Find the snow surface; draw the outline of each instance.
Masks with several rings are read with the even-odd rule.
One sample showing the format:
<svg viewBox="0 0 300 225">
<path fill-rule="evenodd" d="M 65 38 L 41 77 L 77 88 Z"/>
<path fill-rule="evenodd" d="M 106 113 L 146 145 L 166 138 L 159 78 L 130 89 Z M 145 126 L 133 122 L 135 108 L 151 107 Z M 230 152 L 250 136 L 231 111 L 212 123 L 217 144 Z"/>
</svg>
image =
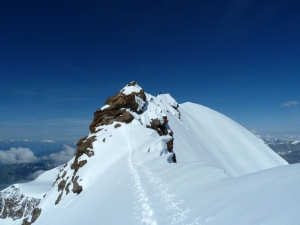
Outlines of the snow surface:
<svg viewBox="0 0 300 225">
<path fill-rule="evenodd" d="M 20 189 L 21 192 L 26 196 L 40 199 L 44 196 L 43 195 L 49 191 L 51 186 L 55 180 L 56 177 L 59 171 L 59 167 L 55 168 L 45 172 L 39 176 L 34 180 L 30 182 L 26 183 L 14 184 L 15 187 Z M 4 192 L 11 188 L 11 185 L 3 190 L 0 192 Z"/>
<path fill-rule="evenodd" d="M 79 184 L 83 186 L 83 191 L 78 195 L 71 192 L 67 195 L 63 194 L 62 199 L 58 205 L 53 204 L 58 197 L 57 182 L 41 202 L 42 213 L 34 225 L 61 224 L 122 224 L 126 225 L 141 224 L 157 225 L 180 224 L 189 225 L 204 224 L 219 225 L 290 224 L 299 224 L 300 218 L 299 208 L 300 196 L 297 191 L 300 184 L 299 174 L 300 164 L 289 165 L 254 135 L 235 122 L 223 115 L 203 106 L 190 103 L 181 104 L 176 111 L 177 102 L 169 95 L 160 95 L 156 97 L 146 94 L 147 99 L 142 114 L 132 113 L 135 119 L 129 124 L 122 123 L 121 127 L 114 128 L 115 123 L 104 127 L 105 129 L 95 134 L 97 141 L 93 142 L 95 155 L 90 158 L 83 156 L 79 160 L 88 160 L 87 164 L 78 170 Z M 172 139 L 170 135 L 160 136 L 153 130 L 145 127 L 156 117 L 162 122 L 164 115 L 168 117 L 168 128 L 174 132 L 174 151 L 177 157 L 177 163 L 172 163 L 172 153 L 168 152 L 165 143 Z M 73 173 L 70 168 L 73 158 L 64 169 L 68 177 Z M 126 91 L 133 91 L 139 88 L 130 86 Z"/>
<path fill-rule="evenodd" d="M 133 92 L 137 93 L 141 91 L 139 90 L 142 90 L 142 88 L 137 84 L 132 86 L 126 85 L 121 91 L 122 93 L 126 95 L 128 95 L 132 93 Z"/>
<path fill-rule="evenodd" d="M 45 193 L 47 193 L 50 189 L 51 186 L 55 180 L 56 177 L 59 171 L 59 167 L 58 167 L 56 168 L 55 168 L 45 172 L 39 176 L 33 181 L 27 183 L 15 184 L 16 187 L 20 189 L 23 194 L 29 197 L 32 197 L 41 199 Z"/>
<path fill-rule="evenodd" d="M 185 162 L 200 160 L 209 162 L 216 166 L 223 168 L 228 176 L 238 176 L 281 165 L 288 164 L 285 160 L 280 157 L 258 138 L 240 125 L 227 117 L 215 111 L 203 106 L 191 103 L 181 104 L 179 109 L 181 113 L 182 123 L 176 123 L 173 117 L 169 118 L 171 127 L 174 131 L 175 143 L 175 151 L 178 157 L 178 161 Z"/>
</svg>

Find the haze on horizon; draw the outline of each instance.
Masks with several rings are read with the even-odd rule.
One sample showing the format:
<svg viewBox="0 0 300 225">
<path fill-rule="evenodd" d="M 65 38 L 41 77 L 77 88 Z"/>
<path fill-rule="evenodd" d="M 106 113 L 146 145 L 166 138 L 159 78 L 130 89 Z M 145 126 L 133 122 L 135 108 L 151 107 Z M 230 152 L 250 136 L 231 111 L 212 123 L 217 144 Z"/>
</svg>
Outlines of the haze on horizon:
<svg viewBox="0 0 300 225">
<path fill-rule="evenodd" d="M 194 102 L 211 108 L 229 117 L 246 128 L 264 136 L 300 138 L 299 82 L 300 60 L 299 1 L 291 0 L 242 1 L 238 0 L 217 1 L 129 1 L 90 1 L 89 3 L 69 1 L 44 1 L 40 2 L 4 1 L 0 10 L 1 27 L 0 80 L 0 139 L 69 140 L 75 141 L 86 135 L 95 110 L 103 105 L 106 98 L 115 94 L 130 81 L 135 80 L 147 92 L 155 95 L 159 92 L 171 94 L 179 103 Z"/>
</svg>

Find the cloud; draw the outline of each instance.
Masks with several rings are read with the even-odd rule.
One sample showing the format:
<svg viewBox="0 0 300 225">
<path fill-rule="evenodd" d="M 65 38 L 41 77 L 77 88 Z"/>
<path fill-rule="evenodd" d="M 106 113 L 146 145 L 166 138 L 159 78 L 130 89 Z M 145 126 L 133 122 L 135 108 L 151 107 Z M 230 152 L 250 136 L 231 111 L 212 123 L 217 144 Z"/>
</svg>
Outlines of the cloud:
<svg viewBox="0 0 300 225">
<path fill-rule="evenodd" d="M 22 139 L 22 141 L 27 142 L 34 142 L 32 140 L 28 139 Z"/>
<path fill-rule="evenodd" d="M 268 134 L 267 134 L 264 139 L 268 141 L 272 140 L 273 138 L 274 140 L 274 137 Z"/>
<path fill-rule="evenodd" d="M 37 178 L 37 177 L 45 172 L 44 170 L 39 170 L 33 173 L 28 176 L 28 179 L 33 179 Z"/>
<path fill-rule="evenodd" d="M 17 148 L 11 148 L 10 150 L 6 151 L 0 150 L 0 160 L 1 164 L 11 164 L 30 163 L 34 163 L 39 161 L 39 160 L 29 148 L 24 148 L 21 147 Z"/>
<path fill-rule="evenodd" d="M 43 140 L 40 142 L 47 143 L 54 143 L 56 141 L 50 140 Z"/>
<path fill-rule="evenodd" d="M 44 157 L 41 159 L 49 159 L 59 164 L 61 164 L 65 163 L 71 159 L 74 155 L 76 150 L 73 148 L 67 145 L 63 145 L 63 150 L 58 153 L 54 153 L 49 155 L 48 157 Z"/>
<path fill-rule="evenodd" d="M 282 104 L 281 106 L 284 107 L 296 106 L 300 103 L 296 101 L 289 101 L 287 102 Z"/>
<path fill-rule="evenodd" d="M 295 141 L 300 139 L 300 136 L 299 135 L 287 134 L 286 134 L 283 139 L 286 140 L 291 141 Z"/>
<path fill-rule="evenodd" d="M 261 139 L 261 136 L 258 134 L 257 129 L 255 129 L 255 128 L 249 131 L 252 133 L 257 137 Z"/>
</svg>

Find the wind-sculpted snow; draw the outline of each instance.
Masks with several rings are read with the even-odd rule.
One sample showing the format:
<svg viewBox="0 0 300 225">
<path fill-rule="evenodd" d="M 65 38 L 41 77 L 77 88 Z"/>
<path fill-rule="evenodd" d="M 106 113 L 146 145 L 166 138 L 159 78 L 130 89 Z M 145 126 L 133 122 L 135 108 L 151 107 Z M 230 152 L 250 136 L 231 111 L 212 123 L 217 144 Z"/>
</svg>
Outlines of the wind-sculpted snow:
<svg viewBox="0 0 300 225">
<path fill-rule="evenodd" d="M 174 131 L 174 136 L 176 143 L 174 150 L 177 154 L 177 158 L 183 162 L 190 162 L 198 160 L 208 162 L 216 166 L 223 168 L 228 176 L 238 176 L 282 165 L 287 165 L 286 161 L 280 157 L 258 138 L 240 125 L 223 115 L 213 110 L 203 106 L 191 103 L 186 103 L 179 106 L 182 122 L 180 123 L 171 116 L 169 123 Z"/>
<path fill-rule="evenodd" d="M 103 107 L 96 111 L 89 134 L 77 142 L 78 150 L 75 157 L 62 167 L 58 168 L 46 193 L 36 208 L 41 213 L 33 225 L 71 224 L 76 225 L 88 224 L 159 225 L 198 225 L 202 224 L 221 225 L 287 224 L 296 225 L 300 222 L 298 188 L 300 184 L 298 176 L 299 165 L 290 166 L 255 136 L 229 118 L 203 106 L 187 103 L 179 105 L 169 94 L 161 94 L 156 97 L 146 93 L 136 82 L 131 82 L 115 95 L 109 98 Z M 6 225 L 22 224 L 21 220 L 11 221 L 5 219 Z M 178 162 L 173 164 L 175 154 Z M 26 216 L 27 221 L 32 221 L 30 216 Z"/>
</svg>

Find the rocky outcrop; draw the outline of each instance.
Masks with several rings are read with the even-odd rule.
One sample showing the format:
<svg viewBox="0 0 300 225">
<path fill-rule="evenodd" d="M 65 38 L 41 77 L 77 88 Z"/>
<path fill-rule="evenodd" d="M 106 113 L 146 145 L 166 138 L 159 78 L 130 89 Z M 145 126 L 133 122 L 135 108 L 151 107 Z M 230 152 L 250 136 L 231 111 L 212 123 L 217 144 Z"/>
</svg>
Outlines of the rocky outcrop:
<svg viewBox="0 0 300 225">
<path fill-rule="evenodd" d="M 132 115 L 125 109 L 122 109 L 109 111 L 106 109 L 103 110 L 99 109 L 94 113 L 94 118 L 89 128 L 91 133 L 96 133 L 102 130 L 100 129 L 96 130 L 97 127 L 105 125 L 109 125 L 116 121 L 117 122 L 122 122 L 129 123 L 134 119 Z"/>
<path fill-rule="evenodd" d="M 42 210 L 40 208 L 36 208 L 32 211 L 31 216 L 31 220 L 29 223 L 28 219 L 30 218 L 27 218 L 23 219 L 23 221 L 22 225 L 30 225 L 36 221 L 40 215 Z"/>
<path fill-rule="evenodd" d="M 115 95 L 109 98 L 105 101 L 105 105 L 102 109 L 98 109 L 94 114 L 93 120 L 89 127 L 91 134 L 94 134 L 102 130 L 101 126 L 109 125 L 116 122 L 130 123 L 134 118 L 129 111 L 138 113 L 142 113 L 143 106 L 146 100 L 146 96 L 143 90 L 139 88 L 139 91 L 126 94 L 124 89 Z M 72 163 L 71 168 L 74 172 L 71 180 L 67 185 L 66 195 L 69 191 L 70 182 L 73 184 L 72 192 L 79 194 L 84 188 L 78 184 L 78 176 L 74 178 L 77 173 L 77 171 L 87 163 L 87 160 L 79 161 L 79 158 L 84 154 L 90 157 L 94 155 L 93 145 L 92 143 L 96 140 L 96 136 L 87 136 L 80 139 L 77 143 L 78 149 L 75 156 L 74 162 Z M 137 85 L 135 81 L 134 81 L 125 86 L 128 87 Z M 117 128 L 122 125 L 118 123 L 113 127 Z M 105 139 L 102 140 L 105 142 Z"/>
<path fill-rule="evenodd" d="M 105 106 L 101 109 L 98 109 L 94 114 L 94 118 L 89 128 L 91 133 L 95 133 L 102 129 L 95 129 L 100 126 L 112 124 L 114 121 L 119 122 L 130 123 L 134 119 L 130 112 L 126 111 L 129 110 L 138 114 L 143 112 L 143 106 L 146 100 L 146 96 L 143 90 L 141 89 L 137 92 L 132 92 L 128 94 L 124 94 L 125 90 L 125 89 L 113 96 L 108 98 L 105 102 Z M 127 85 L 127 87 L 136 85 L 135 80 Z"/>
<path fill-rule="evenodd" d="M 109 107 L 105 109 L 108 111 L 119 110 L 123 108 L 127 108 L 132 110 L 133 112 L 142 113 L 142 110 L 139 109 L 139 105 L 137 101 L 136 102 L 137 97 L 143 100 L 144 101 L 146 100 L 146 96 L 143 90 L 139 90 L 141 91 L 137 93 L 133 92 L 131 94 L 127 95 L 123 93 L 123 91 L 120 92 L 116 94 L 116 95 L 109 98 L 105 101 L 105 105 L 109 105 Z"/>
<path fill-rule="evenodd" d="M 87 136 L 85 137 L 80 139 L 76 144 L 78 147 L 73 164 L 72 163 L 71 169 L 75 170 L 77 171 L 78 169 L 86 164 L 86 162 L 80 162 L 78 161 L 79 157 L 83 155 L 84 154 L 90 157 L 94 155 L 93 146 L 92 142 L 96 141 L 96 136 L 92 136 L 88 138 Z"/>
<path fill-rule="evenodd" d="M 160 136 L 164 135 L 168 135 L 168 134 L 172 137 L 173 137 L 173 133 L 174 134 L 172 130 L 171 131 L 168 125 L 167 126 L 168 121 L 167 116 L 163 116 L 161 120 L 160 120 L 157 118 L 152 120 L 149 127 L 149 124 L 147 127 L 152 129 L 156 131 Z M 175 153 L 173 152 L 173 148 L 174 138 L 172 138 L 173 139 L 166 143 L 168 151 L 168 152 L 173 153 L 172 161 L 175 163 L 177 162 Z"/>
<path fill-rule="evenodd" d="M 0 217 L 1 219 L 10 218 L 14 220 L 16 220 L 29 215 L 33 212 L 34 208 L 39 204 L 40 200 L 35 198 L 29 197 L 21 193 L 20 189 L 13 185 L 8 188 L 0 192 Z"/>
</svg>

